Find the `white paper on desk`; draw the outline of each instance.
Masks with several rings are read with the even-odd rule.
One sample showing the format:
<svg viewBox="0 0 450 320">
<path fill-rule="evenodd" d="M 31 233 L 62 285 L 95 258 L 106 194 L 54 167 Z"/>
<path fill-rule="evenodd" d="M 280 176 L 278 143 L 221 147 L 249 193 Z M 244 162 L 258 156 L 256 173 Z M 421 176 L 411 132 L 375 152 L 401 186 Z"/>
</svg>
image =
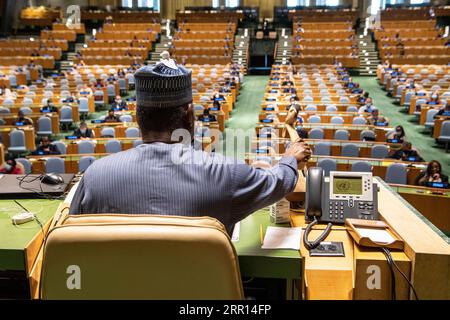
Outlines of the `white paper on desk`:
<svg viewBox="0 0 450 320">
<path fill-rule="evenodd" d="M 301 228 L 277 227 L 268 226 L 266 230 L 265 236 L 263 242 L 262 249 L 287 249 L 300 250 Z"/>
<path fill-rule="evenodd" d="M 237 242 L 239 241 L 240 231 L 240 222 L 237 222 L 234 227 L 234 228 L 231 240 L 233 242 Z"/>
<path fill-rule="evenodd" d="M 393 243 L 395 240 L 386 230 L 379 229 L 361 228 L 356 228 L 357 232 L 362 236 L 360 237 L 366 237 L 370 239 L 374 242 L 382 243 L 387 244 Z"/>
</svg>

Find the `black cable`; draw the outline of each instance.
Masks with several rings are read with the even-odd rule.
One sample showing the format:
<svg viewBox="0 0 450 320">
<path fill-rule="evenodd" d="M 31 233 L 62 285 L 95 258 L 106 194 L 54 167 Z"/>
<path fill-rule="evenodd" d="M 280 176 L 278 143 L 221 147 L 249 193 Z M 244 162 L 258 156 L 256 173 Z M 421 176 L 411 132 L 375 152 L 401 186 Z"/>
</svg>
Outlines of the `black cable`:
<svg viewBox="0 0 450 320">
<path fill-rule="evenodd" d="M 316 218 L 315 216 L 313 221 L 307 225 L 303 234 L 303 242 L 306 248 L 306 249 L 310 250 L 315 248 L 319 246 L 322 241 L 324 241 L 331 231 L 332 225 L 333 224 L 329 223 L 328 224 L 323 233 L 315 240 L 311 242 L 308 239 L 309 234 L 311 231 L 313 226 L 317 224 L 318 223 L 317 216 Z"/>
<path fill-rule="evenodd" d="M 392 255 L 391 255 L 390 251 L 385 248 L 381 247 L 381 251 L 385 254 L 388 265 L 390 270 L 391 276 L 391 298 L 392 300 L 396 300 L 396 286 L 395 271 L 394 271 Z"/>
<path fill-rule="evenodd" d="M 416 300 L 420 300 L 414 286 L 408 278 L 404 273 L 399 267 L 393 258 L 390 252 L 387 248 L 382 248 L 382 249 L 384 253 L 389 255 L 391 259 L 393 265 L 398 271 L 404 279 L 405 279 L 413 293 Z"/>
</svg>

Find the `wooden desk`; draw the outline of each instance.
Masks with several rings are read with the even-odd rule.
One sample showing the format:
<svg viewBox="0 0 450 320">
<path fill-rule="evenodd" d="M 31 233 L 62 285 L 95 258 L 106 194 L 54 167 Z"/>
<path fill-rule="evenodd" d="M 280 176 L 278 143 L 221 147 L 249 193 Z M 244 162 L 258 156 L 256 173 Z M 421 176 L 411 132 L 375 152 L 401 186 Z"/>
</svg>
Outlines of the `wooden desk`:
<svg viewBox="0 0 450 320">
<path fill-rule="evenodd" d="M 2 140 L 5 148 L 6 149 L 10 147 L 10 142 L 9 135 L 11 131 L 17 129 L 22 130 L 25 134 L 25 141 L 26 149 L 30 151 L 34 150 L 36 149 L 35 140 L 35 131 L 33 127 L 33 126 L 16 127 L 14 126 L 0 126 L 0 132 L 2 136 Z"/>
<path fill-rule="evenodd" d="M 395 252 L 394 257 L 402 270 L 407 272 L 416 289 L 420 299 L 450 299 L 450 279 L 448 275 L 450 271 L 450 239 L 441 232 L 383 182 L 378 178 L 374 178 L 380 189 L 378 196 L 378 208 L 383 220 L 389 224 L 402 238 L 405 242 L 405 252 Z M 366 284 L 371 274 L 366 272 L 364 261 L 384 260 L 377 249 L 365 249 L 354 246 L 352 240 L 340 226 L 335 226 L 326 241 L 336 240 L 344 242 L 345 257 L 337 258 L 323 258 L 309 257 L 302 244 L 301 253 L 305 260 L 304 282 L 306 297 L 313 299 L 360 299 L 373 298 L 389 299 L 389 290 L 382 286 L 380 290 L 374 289 L 369 297 Z M 296 227 L 301 227 L 305 226 L 304 215 L 294 212 L 291 216 L 291 224 Z M 395 277 L 399 286 L 397 292 L 399 298 L 403 299 L 408 297 L 404 293 L 406 289 L 404 279 Z M 390 277 L 387 269 L 381 271 L 381 283 L 388 284 L 386 276 Z M 319 225 L 314 229 L 323 229 L 324 225 Z M 316 235 L 312 232 L 311 239 Z"/>
</svg>

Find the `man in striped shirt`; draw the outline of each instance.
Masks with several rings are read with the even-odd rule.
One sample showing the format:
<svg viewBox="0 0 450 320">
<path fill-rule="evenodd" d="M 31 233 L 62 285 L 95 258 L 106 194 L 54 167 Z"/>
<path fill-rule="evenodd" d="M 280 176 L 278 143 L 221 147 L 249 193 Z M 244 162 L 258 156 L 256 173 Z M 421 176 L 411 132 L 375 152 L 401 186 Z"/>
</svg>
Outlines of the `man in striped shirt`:
<svg viewBox="0 0 450 320">
<path fill-rule="evenodd" d="M 211 216 L 222 222 L 230 233 L 235 223 L 257 210 L 276 202 L 294 190 L 297 180 L 297 172 L 298 164 L 307 160 L 311 153 L 309 147 L 303 142 L 292 143 L 278 164 L 268 169 L 256 168 L 215 153 L 211 154 L 196 150 L 188 143 L 181 143 L 172 137 L 181 131 L 186 132 L 193 136 L 195 119 L 192 105 L 191 72 L 170 59 L 166 59 L 156 65 L 143 67 L 135 73 L 137 104 L 137 121 L 142 133 L 143 143 L 135 148 L 96 160 L 86 171 L 73 198 L 70 210 L 70 214 L 99 213 L 151 214 L 190 216 Z"/>
</svg>

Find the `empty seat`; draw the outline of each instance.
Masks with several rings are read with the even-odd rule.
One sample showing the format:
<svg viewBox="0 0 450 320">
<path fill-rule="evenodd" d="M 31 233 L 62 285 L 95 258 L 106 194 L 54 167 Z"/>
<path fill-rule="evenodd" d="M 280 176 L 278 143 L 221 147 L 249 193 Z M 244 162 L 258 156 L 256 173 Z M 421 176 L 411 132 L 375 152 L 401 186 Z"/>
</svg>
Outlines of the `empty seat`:
<svg viewBox="0 0 450 320">
<path fill-rule="evenodd" d="M 319 116 L 312 116 L 308 118 L 308 123 L 321 123 L 321 117 Z"/>
<path fill-rule="evenodd" d="M 64 159 L 60 158 L 48 158 L 45 163 L 46 173 L 51 173 L 64 174 L 65 172 L 65 164 Z"/>
<path fill-rule="evenodd" d="M 122 145 L 120 141 L 116 140 L 109 140 L 105 145 L 105 149 L 106 153 L 117 153 L 121 151 L 122 151 Z"/>
<path fill-rule="evenodd" d="M 393 163 L 387 167 L 386 175 L 385 180 L 387 183 L 398 184 L 407 184 L 407 170 L 405 165 L 403 164 L 397 163 Z"/>
<path fill-rule="evenodd" d="M 49 136 L 53 134 L 51 119 L 48 117 L 43 116 L 38 119 L 38 124 L 37 122 L 38 129 L 37 134 L 40 135 L 44 135 Z"/>
<path fill-rule="evenodd" d="M 336 112 L 338 110 L 336 106 L 334 105 L 327 105 L 325 111 L 330 112 Z"/>
<path fill-rule="evenodd" d="M 122 115 L 122 117 L 121 115 L 119 119 L 120 121 L 121 122 L 132 122 L 132 120 L 133 120 L 131 115 Z"/>
<path fill-rule="evenodd" d="M 314 155 L 329 156 L 331 151 L 330 148 L 331 148 L 331 144 L 327 142 L 318 142 L 314 147 L 314 151 L 313 153 Z"/>
<path fill-rule="evenodd" d="M 358 116 L 359 117 L 354 117 L 352 122 L 354 123 L 352 124 L 358 125 L 362 125 L 366 124 L 366 119 L 364 117 Z"/>
<path fill-rule="evenodd" d="M 335 131 L 334 138 L 336 140 L 349 140 L 350 134 L 348 131 L 349 130 L 342 129 L 340 129 Z"/>
<path fill-rule="evenodd" d="M 305 111 L 316 112 L 317 110 L 317 106 L 313 105 L 307 105 L 305 109 Z"/>
<path fill-rule="evenodd" d="M 16 130 L 11 131 L 9 135 L 10 139 L 10 146 L 8 149 L 9 152 L 14 153 L 23 153 L 27 151 L 25 141 L 25 133 L 21 130 L 16 129 Z"/>
<path fill-rule="evenodd" d="M 140 132 L 138 128 L 136 127 L 130 127 L 125 130 L 125 136 L 128 138 L 136 138 L 140 136 Z"/>
<path fill-rule="evenodd" d="M 372 147 L 371 152 L 371 157 L 377 159 L 382 159 L 387 158 L 388 154 L 389 154 L 389 150 L 388 146 L 384 145 L 376 145 Z"/>
<path fill-rule="evenodd" d="M 64 106 L 61 108 L 60 115 L 60 124 L 68 128 L 69 127 L 70 127 L 73 122 L 72 112 L 72 108 L 69 106 Z"/>
<path fill-rule="evenodd" d="M 143 144 L 143 140 L 141 139 L 136 139 L 138 140 L 134 140 L 133 143 L 133 147 L 136 147 L 142 144 Z"/>
<path fill-rule="evenodd" d="M 356 172 L 372 172 L 372 166 L 369 162 L 365 161 L 357 161 L 352 164 L 351 171 Z"/>
<path fill-rule="evenodd" d="M 342 117 L 338 116 L 335 116 L 331 118 L 331 124 L 337 124 L 341 125 L 344 124 L 344 119 Z"/>
<path fill-rule="evenodd" d="M 78 153 L 81 154 L 91 154 L 95 153 L 95 146 L 93 142 L 91 141 L 82 141 L 78 143 Z"/>
<path fill-rule="evenodd" d="M 107 137 L 114 138 L 115 136 L 115 129 L 110 127 L 106 127 L 101 130 L 101 137 Z"/>
<path fill-rule="evenodd" d="M 358 157 L 359 155 L 359 148 L 356 144 L 348 143 L 342 146 L 341 152 L 341 156 L 346 157 Z"/>
<path fill-rule="evenodd" d="M 427 109 L 425 124 L 424 122 L 425 127 L 429 128 L 433 128 L 435 124 L 434 120 L 434 116 L 438 113 L 438 110 L 434 109 L 429 109 L 428 111 Z"/>
<path fill-rule="evenodd" d="M 89 112 L 89 107 L 88 98 L 84 97 L 80 97 L 79 102 L 79 110 L 78 110 L 81 116 L 84 116 L 88 114 Z"/>
<path fill-rule="evenodd" d="M 324 131 L 320 128 L 314 128 L 309 131 L 308 137 L 311 139 L 324 139 Z"/>
<path fill-rule="evenodd" d="M 318 162 L 318 167 L 322 168 L 325 176 L 329 176 L 330 172 L 332 171 L 336 171 L 337 169 L 337 165 L 335 160 L 333 159 L 320 159 Z"/>
</svg>

